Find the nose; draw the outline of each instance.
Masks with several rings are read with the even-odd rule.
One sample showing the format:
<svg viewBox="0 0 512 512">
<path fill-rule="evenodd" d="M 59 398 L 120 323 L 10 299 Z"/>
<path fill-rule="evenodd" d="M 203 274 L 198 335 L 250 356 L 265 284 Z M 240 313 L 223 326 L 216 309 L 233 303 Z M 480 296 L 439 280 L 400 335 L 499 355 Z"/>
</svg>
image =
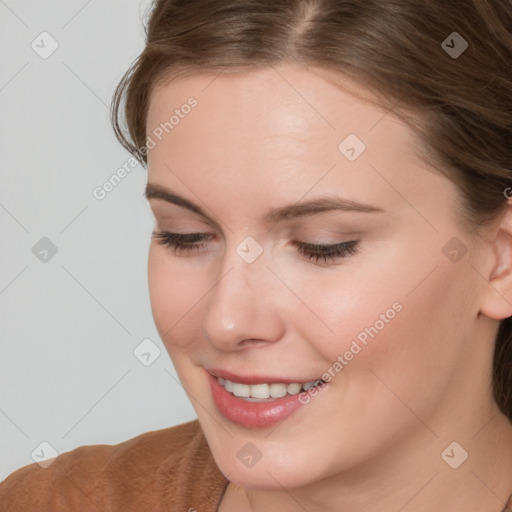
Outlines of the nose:
<svg viewBox="0 0 512 512">
<path fill-rule="evenodd" d="M 258 345 L 274 343 L 283 336 L 284 326 L 284 319 L 279 306 L 279 293 L 284 293 L 278 291 L 279 282 L 267 267 L 268 259 L 262 254 L 257 260 L 250 263 L 243 260 L 235 250 L 226 250 L 224 259 L 211 290 L 206 297 L 207 302 L 202 319 L 202 330 L 205 336 L 214 347 L 223 351 L 235 351 Z"/>
</svg>

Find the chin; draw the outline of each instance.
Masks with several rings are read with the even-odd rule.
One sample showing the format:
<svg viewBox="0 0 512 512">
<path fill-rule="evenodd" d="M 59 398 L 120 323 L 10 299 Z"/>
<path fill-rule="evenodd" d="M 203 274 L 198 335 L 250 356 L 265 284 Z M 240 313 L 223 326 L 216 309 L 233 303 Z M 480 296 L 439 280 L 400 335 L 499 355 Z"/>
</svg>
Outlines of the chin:
<svg viewBox="0 0 512 512">
<path fill-rule="evenodd" d="M 306 454 L 301 450 L 290 450 L 287 446 L 283 446 L 281 451 L 275 451 L 270 454 L 262 453 L 261 458 L 250 467 L 245 467 L 238 457 L 239 449 L 224 449 L 219 452 L 212 450 L 217 465 L 223 474 L 235 485 L 251 490 L 280 491 L 285 488 L 303 487 L 329 476 L 325 468 L 329 465 L 329 461 L 322 462 L 315 453 Z M 289 456 L 290 451 L 295 451 L 297 458 L 293 458 Z M 235 445 L 240 444 L 244 447 L 250 443 L 235 443 Z"/>
</svg>

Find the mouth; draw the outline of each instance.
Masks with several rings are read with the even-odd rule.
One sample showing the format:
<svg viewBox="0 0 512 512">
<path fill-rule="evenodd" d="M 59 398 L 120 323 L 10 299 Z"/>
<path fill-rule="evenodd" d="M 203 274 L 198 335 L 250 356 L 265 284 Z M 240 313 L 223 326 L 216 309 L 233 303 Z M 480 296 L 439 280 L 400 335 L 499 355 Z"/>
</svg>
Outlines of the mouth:
<svg viewBox="0 0 512 512">
<path fill-rule="evenodd" d="M 322 383 L 326 383 L 322 379 L 318 379 L 314 381 L 304 382 L 280 383 L 282 382 L 271 383 L 245 384 L 218 377 L 219 384 L 227 391 L 238 398 L 242 398 L 248 401 L 252 401 L 257 402 L 280 398 L 290 395 L 296 395 L 303 391 L 307 391 L 314 387 L 318 386 Z"/>
<path fill-rule="evenodd" d="M 209 382 L 213 401 L 218 410 L 224 417 L 232 422 L 247 428 L 263 428 L 273 426 L 289 417 L 291 413 L 312 401 L 312 397 L 316 396 L 330 385 L 321 379 L 302 381 L 296 381 L 271 377 L 248 376 L 242 377 L 222 371 L 208 371 L 207 375 Z"/>
</svg>

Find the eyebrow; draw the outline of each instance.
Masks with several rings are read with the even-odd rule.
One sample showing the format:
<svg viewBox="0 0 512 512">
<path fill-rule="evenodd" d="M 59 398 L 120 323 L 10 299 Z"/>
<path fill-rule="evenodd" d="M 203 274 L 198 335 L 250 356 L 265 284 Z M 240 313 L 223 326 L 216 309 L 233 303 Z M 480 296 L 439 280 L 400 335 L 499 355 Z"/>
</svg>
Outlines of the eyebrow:
<svg viewBox="0 0 512 512">
<path fill-rule="evenodd" d="M 302 202 L 295 203 L 271 209 L 263 216 L 262 221 L 265 224 L 276 224 L 294 218 L 303 217 L 329 211 L 336 211 L 369 213 L 384 212 L 383 208 L 337 196 L 326 196 Z M 144 193 L 144 197 L 149 201 L 151 199 L 158 199 L 185 208 L 197 214 L 206 219 L 210 220 L 208 216 L 200 207 L 189 200 L 159 185 L 147 183 Z"/>
</svg>

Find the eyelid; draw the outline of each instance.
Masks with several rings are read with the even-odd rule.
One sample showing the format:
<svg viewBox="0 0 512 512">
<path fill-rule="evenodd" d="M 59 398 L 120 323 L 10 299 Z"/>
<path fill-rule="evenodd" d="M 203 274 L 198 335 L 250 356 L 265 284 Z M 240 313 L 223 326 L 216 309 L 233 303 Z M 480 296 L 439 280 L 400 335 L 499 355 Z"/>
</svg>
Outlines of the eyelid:
<svg viewBox="0 0 512 512">
<path fill-rule="evenodd" d="M 184 243 L 192 243 L 206 241 L 216 237 L 214 235 L 209 233 L 188 231 L 183 233 L 174 231 L 161 230 L 158 232 L 153 232 L 153 234 L 162 237 L 162 235 L 175 239 Z M 331 248 L 342 247 L 350 243 L 355 242 L 360 235 L 345 233 L 343 235 L 351 237 L 347 240 L 341 241 L 319 241 L 311 242 L 303 240 L 297 240 L 303 237 L 296 237 L 290 242 L 294 245 L 298 244 L 312 248 L 319 247 L 329 247 Z"/>
<path fill-rule="evenodd" d="M 294 240 L 290 243 L 296 246 L 299 253 L 309 261 L 318 264 L 319 260 L 323 259 L 325 264 L 336 264 L 342 260 L 345 260 L 359 252 L 359 247 L 360 239 L 329 244 L 317 244 Z M 198 244 L 197 242 L 210 238 L 215 235 L 203 233 L 175 233 L 163 231 L 159 232 L 153 232 L 152 236 L 157 239 L 159 244 L 166 246 L 177 255 L 183 253 L 197 253 L 206 244 L 203 242 Z"/>
</svg>

